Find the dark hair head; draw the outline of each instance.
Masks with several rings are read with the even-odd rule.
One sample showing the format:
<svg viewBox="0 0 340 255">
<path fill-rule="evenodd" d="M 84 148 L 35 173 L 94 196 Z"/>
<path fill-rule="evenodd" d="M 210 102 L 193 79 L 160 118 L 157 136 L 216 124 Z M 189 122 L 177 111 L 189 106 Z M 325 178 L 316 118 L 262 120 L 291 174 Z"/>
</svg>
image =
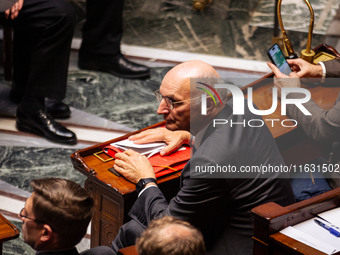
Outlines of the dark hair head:
<svg viewBox="0 0 340 255">
<path fill-rule="evenodd" d="M 69 248 L 75 246 L 83 238 L 86 233 L 87 228 L 92 216 L 94 200 L 87 191 L 78 184 L 72 181 L 58 178 L 45 178 L 30 181 L 33 189 L 33 214 L 37 220 L 45 222 L 52 227 L 58 237 L 58 243 L 60 248 Z"/>
</svg>

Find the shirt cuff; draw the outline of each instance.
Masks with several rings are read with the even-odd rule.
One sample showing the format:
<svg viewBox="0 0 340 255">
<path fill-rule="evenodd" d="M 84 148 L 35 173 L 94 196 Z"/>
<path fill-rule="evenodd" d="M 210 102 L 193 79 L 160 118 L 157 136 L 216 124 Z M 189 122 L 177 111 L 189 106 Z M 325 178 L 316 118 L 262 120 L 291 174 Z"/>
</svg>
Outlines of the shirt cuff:
<svg viewBox="0 0 340 255">
<path fill-rule="evenodd" d="M 159 187 L 156 185 L 150 185 L 141 190 L 139 194 L 138 193 L 138 197 L 146 190 L 149 188 L 154 187 Z"/>
<path fill-rule="evenodd" d="M 326 75 L 326 68 L 323 62 L 320 62 L 317 64 L 321 65 L 323 72 L 321 80 L 321 83 L 324 83 Z"/>
</svg>

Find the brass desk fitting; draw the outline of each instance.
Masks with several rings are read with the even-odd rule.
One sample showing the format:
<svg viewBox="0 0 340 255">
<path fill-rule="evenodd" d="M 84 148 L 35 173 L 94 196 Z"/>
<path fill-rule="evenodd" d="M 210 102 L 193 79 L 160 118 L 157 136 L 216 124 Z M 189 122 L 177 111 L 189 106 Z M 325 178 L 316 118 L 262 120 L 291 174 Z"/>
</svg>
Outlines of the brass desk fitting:
<svg viewBox="0 0 340 255">
<path fill-rule="evenodd" d="M 314 23 L 314 12 L 309 0 L 304 0 L 308 7 L 310 12 L 311 17 L 310 18 L 310 22 L 308 36 L 307 44 L 305 49 L 301 51 L 301 58 L 306 61 L 313 64 L 315 53 L 311 48 L 312 39 Z M 287 56 L 287 58 L 297 58 L 297 56 L 294 51 L 291 41 L 288 38 L 285 30 L 283 24 L 281 14 L 281 8 L 282 0 L 278 0 L 277 12 L 278 20 L 281 30 L 283 37 L 283 41 L 285 48 Z"/>
<path fill-rule="evenodd" d="M 193 9 L 197 11 L 202 11 L 212 3 L 212 0 L 193 0 Z"/>
</svg>

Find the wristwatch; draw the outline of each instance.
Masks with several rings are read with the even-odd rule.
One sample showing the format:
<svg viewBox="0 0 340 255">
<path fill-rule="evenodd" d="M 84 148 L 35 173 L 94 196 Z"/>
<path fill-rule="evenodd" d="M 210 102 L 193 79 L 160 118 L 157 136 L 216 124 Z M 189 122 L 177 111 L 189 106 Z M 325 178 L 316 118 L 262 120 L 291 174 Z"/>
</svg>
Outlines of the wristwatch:
<svg viewBox="0 0 340 255">
<path fill-rule="evenodd" d="M 140 192 L 146 185 L 147 184 L 151 182 L 157 183 L 157 180 L 153 178 L 147 178 L 143 179 L 140 179 L 138 183 L 136 185 L 136 189 L 137 193 L 141 193 Z"/>
</svg>

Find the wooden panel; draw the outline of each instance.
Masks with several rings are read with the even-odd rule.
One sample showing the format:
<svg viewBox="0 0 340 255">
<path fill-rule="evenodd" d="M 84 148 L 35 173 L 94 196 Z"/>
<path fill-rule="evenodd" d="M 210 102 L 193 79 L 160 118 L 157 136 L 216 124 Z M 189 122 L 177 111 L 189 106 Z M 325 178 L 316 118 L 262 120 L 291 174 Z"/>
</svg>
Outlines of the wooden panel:
<svg viewBox="0 0 340 255">
<path fill-rule="evenodd" d="M 114 199 L 106 195 L 102 195 L 101 200 L 101 212 L 105 214 L 109 215 L 118 222 L 124 220 L 121 218 L 121 214 L 119 213 L 121 210 L 121 204 L 119 203 Z"/>
<path fill-rule="evenodd" d="M 91 247 L 95 247 L 100 245 L 104 245 L 111 246 L 111 243 L 114 239 L 117 234 L 120 227 L 124 222 L 124 200 L 119 194 L 115 193 L 111 187 L 106 187 L 100 184 L 101 183 L 94 182 L 88 179 L 86 182 L 85 188 L 91 192 L 95 202 L 94 205 L 94 210 L 92 219 L 91 230 Z"/>
<path fill-rule="evenodd" d="M 110 224 L 107 220 L 106 222 L 103 217 L 100 220 L 100 232 L 99 230 L 100 236 L 100 245 L 106 245 L 110 247 L 112 242 L 118 233 L 119 229 L 114 225 Z"/>
</svg>

